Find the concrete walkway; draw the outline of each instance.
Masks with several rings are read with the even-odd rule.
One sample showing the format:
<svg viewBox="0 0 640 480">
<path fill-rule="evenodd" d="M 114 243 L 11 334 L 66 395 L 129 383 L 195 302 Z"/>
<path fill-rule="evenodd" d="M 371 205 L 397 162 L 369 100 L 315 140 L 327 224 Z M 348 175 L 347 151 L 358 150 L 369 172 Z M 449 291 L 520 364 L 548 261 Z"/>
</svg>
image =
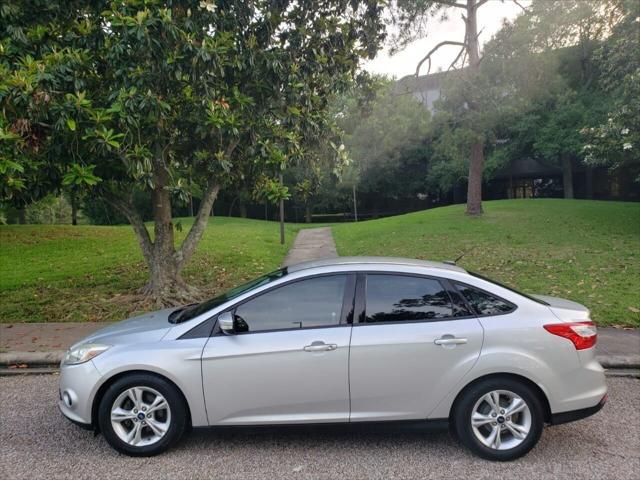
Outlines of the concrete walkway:
<svg viewBox="0 0 640 480">
<path fill-rule="evenodd" d="M 330 227 L 324 227 L 320 228 L 313 228 L 300 230 L 295 239 L 292 247 L 284 259 L 283 266 L 289 266 L 301 262 L 323 258 L 334 258 L 338 256 L 335 244 Z"/>
</svg>

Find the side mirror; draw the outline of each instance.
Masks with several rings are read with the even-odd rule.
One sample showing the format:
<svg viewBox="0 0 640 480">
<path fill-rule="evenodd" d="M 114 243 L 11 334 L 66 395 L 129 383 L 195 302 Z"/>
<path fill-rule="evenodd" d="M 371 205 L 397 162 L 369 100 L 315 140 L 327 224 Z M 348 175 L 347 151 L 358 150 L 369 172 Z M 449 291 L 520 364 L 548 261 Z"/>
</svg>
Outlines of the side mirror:
<svg viewBox="0 0 640 480">
<path fill-rule="evenodd" d="M 221 331 L 226 335 L 230 335 L 235 333 L 233 313 L 229 312 L 224 312 L 218 316 L 218 323 Z"/>
</svg>

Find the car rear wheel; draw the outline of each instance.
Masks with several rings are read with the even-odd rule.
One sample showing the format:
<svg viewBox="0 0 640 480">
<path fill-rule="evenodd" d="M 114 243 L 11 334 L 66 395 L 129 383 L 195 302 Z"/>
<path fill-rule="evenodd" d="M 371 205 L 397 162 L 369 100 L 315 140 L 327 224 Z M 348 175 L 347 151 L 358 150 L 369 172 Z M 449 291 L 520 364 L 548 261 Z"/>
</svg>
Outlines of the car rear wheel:
<svg viewBox="0 0 640 480">
<path fill-rule="evenodd" d="M 186 428 L 187 418 L 185 402 L 175 387 L 163 378 L 149 374 L 132 374 L 118 380 L 108 388 L 100 402 L 98 416 L 101 431 L 110 445 L 117 450 L 130 456 L 150 456 L 163 452 L 180 439 Z"/>
<path fill-rule="evenodd" d="M 524 383 L 508 378 L 492 378 L 472 386 L 465 391 L 455 408 L 453 421 L 456 434 L 463 444 L 476 454 L 489 460 L 508 461 L 521 457 L 531 450 L 539 440 L 542 431 L 544 419 L 542 405 L 536 393 Z"/>
</svg>

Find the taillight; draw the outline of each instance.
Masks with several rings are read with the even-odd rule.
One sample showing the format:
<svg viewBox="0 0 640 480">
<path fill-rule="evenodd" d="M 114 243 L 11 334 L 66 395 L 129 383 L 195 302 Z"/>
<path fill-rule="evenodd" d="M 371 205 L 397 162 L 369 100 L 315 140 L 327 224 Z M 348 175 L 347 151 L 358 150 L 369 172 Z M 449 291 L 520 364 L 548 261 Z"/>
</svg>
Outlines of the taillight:
<svg viewBox="0 0 640 480">
<path fill-rule="evenodd" d="M 544 328 L 551 333 L 568 339 L 572 342 L 577 350 L 587 349 L 595 346 L 597 339 L 597 332 L 595 324 L 589 320 L 585 322 L 580 322 L 564 323 L 544 325 Z"/>
</svg>

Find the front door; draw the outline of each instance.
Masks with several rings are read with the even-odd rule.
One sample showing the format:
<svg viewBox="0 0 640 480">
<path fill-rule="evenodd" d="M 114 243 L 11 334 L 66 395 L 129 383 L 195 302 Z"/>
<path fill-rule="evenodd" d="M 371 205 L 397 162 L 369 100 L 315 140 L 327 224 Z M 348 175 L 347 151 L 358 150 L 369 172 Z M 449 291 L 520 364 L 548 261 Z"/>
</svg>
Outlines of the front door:
<svg viewBox="0 0 640 480">
<path fill-rule="evenodd" d="M 209 423 L 213 425 L 268 424 L 310 422 L 328 422 L 349 421 L 348 357 L 351 325 L 346 322 L 346 310 L 350 311 L 355 281 L 352 276 L 340 274 L 314 277 L 295 281 L 269 290 L 236 306 L 234 313 L 237 333 L 232 335 L 217 333 L 209 339 L 203 351 L 202 362 L 203 385 Z"/>
<path fill-rule="evenodd" d="M 418 419 L 426 419 L 439 402 L 463 377 L 471 368 L 480 354 L 483 338 L 483 329 L 476 317 L 452 297 L 441 281 L 434 278 L 396 274 L 370 274 L 361 279 L 367 283 L 358 290 L 367 296 L 361 321 L 353 326 L 350 357 L 351 421 Z"/>
</svg>

